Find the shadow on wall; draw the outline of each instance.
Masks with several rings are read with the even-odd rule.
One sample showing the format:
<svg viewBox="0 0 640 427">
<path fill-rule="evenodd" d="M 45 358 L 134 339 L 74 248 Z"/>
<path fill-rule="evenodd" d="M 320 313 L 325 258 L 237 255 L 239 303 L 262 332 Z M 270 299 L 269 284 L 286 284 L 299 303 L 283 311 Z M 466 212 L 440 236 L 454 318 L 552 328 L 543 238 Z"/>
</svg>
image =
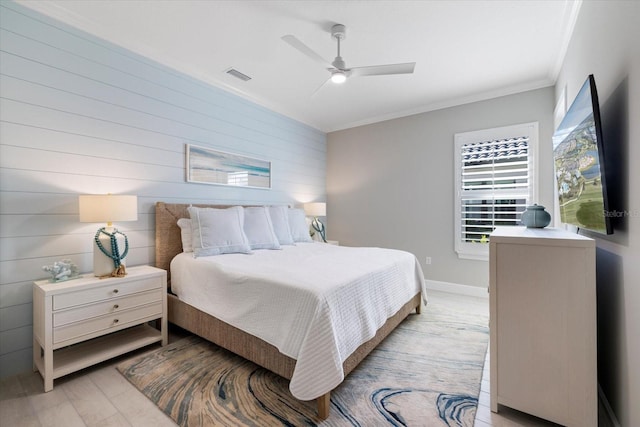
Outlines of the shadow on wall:
<svg viewBox="0 0 640 427">
<path fill-rule="evenodd" d="M 596 248 L 597 327 L 598 381 L 615 414 L 620 414 L 620 409 L 618 403 L 622 401 L 623 397 L 618 395 L 617 391 L 622 390 L 623 383 L 622 372 L 629 372 L 628 361 L 621 353 L 628 346 L 625 342 L 624 329 L 621 320 L 625 318 L 624 307 L 624 297 L 623 258 L 617 255 L 600 248 Z M 624 360 L 624 367 L 618 362 Z"/>
<path fill-rule="evenodd" d="M 614 241 L 627 247 L 629 238 L 628 234 L 629 210 L 628 200 L 629 178 L 629 127 L 628 104 L 628 77 L 625 77 L 601 107 L 601 121 L 603 129 L 606 182 L 609 205 L 608 209 L 614 234 L 603 238 Z"/>
<path fill-rule="evenodd" d="M 628 385 L 622 373 L 629 372 L 629 362 L 625 354 L 628 344 L 625 340 L 626 332 L 624 305 L 624 257 L 600 248 L 596 248 L 597 321 L 598 381 L 616 416 L 621 413 L 620 403 L 625 399 L 620 394 Z M 629 161 L 629 114 L 628 77 L 625 77 L 601 106 L 601 118 L 603 133 L 607 194 L 609 202 L 608 208 L 614 233 L 608 236 L 599 234 L 591 237 L 614 242 L 628 248 L 629 240 Z"/>
</svg>

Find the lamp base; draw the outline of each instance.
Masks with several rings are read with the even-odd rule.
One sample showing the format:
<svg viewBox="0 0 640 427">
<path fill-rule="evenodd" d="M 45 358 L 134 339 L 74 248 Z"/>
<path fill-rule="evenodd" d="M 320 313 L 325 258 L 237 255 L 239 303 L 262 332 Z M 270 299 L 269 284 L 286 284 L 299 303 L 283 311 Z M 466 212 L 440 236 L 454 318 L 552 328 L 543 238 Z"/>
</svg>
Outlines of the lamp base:
<svg viewBox="0 0 640 427">
<path fill-rule="evenodd" d="M 112 276 L 116 269 L 113 260 L 102 253 L 101 249 L 94 243 L 93 247 L 94 251 L 93 257 L 94 273 L 95 277 Z M 110 237 L 102 233 L 99 235 L 100 242 L 107 252 L 111 255 L 111 244 Z M 117 233 L 116 240 L 120 253 L 124 249 L 125 245 L 125 239 L 123 235 Z M 121 265 L 125 267 L 125 259 L 121 259 Z M 113 230 L 106 230 L 110 232 Z"/>
<path fill-rule="evenodd" d="M 325 235 L 325 228 L 323 223 L 322 223 L 316 216 L 312 222 L 312 226 L 314 230 L 318 232 L 324 243 L 328 243 L 327 242 Z"/>
</svg>

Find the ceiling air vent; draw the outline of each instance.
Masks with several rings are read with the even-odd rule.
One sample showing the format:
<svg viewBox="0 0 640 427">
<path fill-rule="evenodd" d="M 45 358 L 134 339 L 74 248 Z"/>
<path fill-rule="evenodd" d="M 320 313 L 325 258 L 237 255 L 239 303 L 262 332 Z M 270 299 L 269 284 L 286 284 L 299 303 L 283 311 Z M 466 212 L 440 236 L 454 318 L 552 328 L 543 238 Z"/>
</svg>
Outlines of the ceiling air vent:
<svg viewBox="0 0 640 427">
<path fill-rule="evenodd" d="M 233 68 L 228 68 L 225 72 L 230 75 L 235 77 L 243 81 L 247 81 L 252 79 L 248 76 L 244 74 Z"/>
</svg>

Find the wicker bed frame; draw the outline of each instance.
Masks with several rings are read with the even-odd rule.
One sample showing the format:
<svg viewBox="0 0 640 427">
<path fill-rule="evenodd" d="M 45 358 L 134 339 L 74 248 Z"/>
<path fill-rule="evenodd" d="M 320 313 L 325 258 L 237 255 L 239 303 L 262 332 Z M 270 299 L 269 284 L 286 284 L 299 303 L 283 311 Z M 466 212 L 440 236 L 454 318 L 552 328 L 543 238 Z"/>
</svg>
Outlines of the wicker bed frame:
<svg viewBox="0 0 640 427">
<path fill-rule="evenodd" d="M 276 347 L 258 338 L 228 324 L 181 301 L 174 295 L 168 294 L 168 311 L 169 321 L 187 330 L 251 361 L 287 379 L 291 379 L 296 361 L 278 351 Z M 169 204 L 157 201 L 155 215 L 156 266 L 167 271 L 168 282 L 170 287 L 170 263 L 174 256 L 182 252 L 180 229 L 177 225 L 177 219 L 189 217 L 187 210 L 189 206 L 225 208 L 230 206 L 223 205 Z M 372 339 L 364 343 L 344 361 L 343 366 L 345 376 L 350 372 L 399 324 L 414 310 L 419 314 L 421 306 L 421 296 L 419 292 L 411 299 L 379 329 Z M 324 395 L 317 398 L 318 415 L 322 420 L 329 416 L 330 391 Z"/>
</svg>

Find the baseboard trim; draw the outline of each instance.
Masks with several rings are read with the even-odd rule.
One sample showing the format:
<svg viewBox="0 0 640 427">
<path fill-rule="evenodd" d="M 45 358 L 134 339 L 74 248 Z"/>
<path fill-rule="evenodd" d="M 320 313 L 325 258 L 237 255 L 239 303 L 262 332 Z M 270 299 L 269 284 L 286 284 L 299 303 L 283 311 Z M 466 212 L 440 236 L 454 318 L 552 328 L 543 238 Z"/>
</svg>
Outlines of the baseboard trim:
<svg viewBox="0 0 640 427">
<path fill-rule="evenodd" d="M 598 382 L 598 387 L 599 405 L 604 411 L 604 420 L 602 415 L 599 416 L 599 421 L 602 421 L 606 424 L 600 423 L 599 424 L 600 427 L 621 427 L 609 403 L 607 398 L 602 389 Z"/>
<path fill-rule="evenodd" d="M 435 290 L 440 291 L 452 293 L 483 298 L 488 298 L 488 288 L 466 285 L 453 283 L 440 281 L 429 280 L 425 279 L 425 285 L 427 289 Z"/>
</svg>

